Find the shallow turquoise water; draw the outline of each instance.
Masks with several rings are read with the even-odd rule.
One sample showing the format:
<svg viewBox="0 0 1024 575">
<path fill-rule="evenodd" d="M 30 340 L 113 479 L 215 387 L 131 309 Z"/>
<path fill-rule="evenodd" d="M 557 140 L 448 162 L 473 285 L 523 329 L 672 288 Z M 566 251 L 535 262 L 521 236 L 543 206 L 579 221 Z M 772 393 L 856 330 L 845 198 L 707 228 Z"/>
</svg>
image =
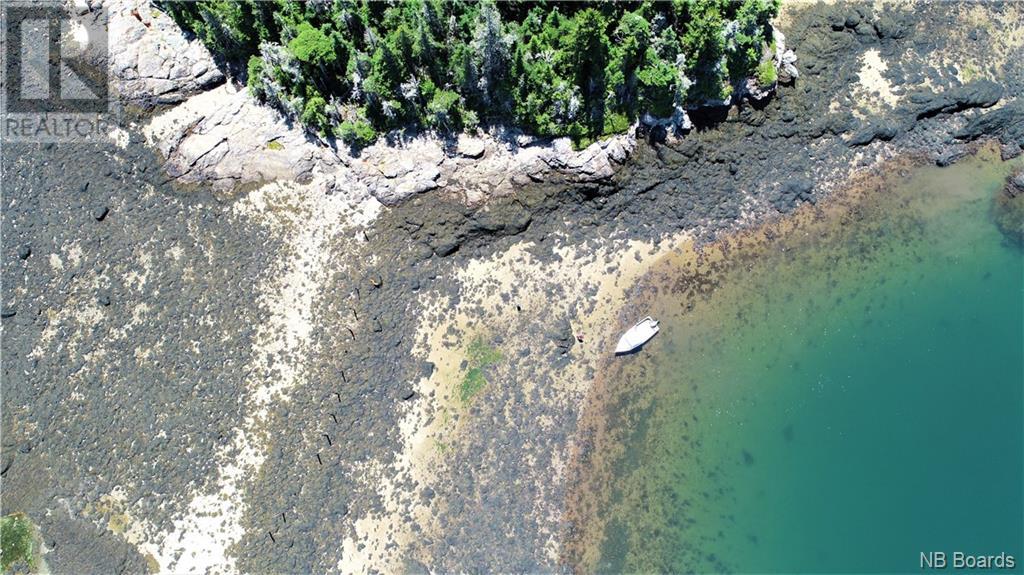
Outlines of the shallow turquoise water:
<svg viewBox="0 0 1024 575">
<path fill-rule="evenodd" d="M 650 303 L 664 318 L 662 335 L 617 375 L 624 383 L 647 391 L 621 401 L 612 420 L 633 428 L 615 472 L 599 566 L 605 571 L 792 572 L 919 572 L 920 552 L 1012 554 L 1021 573 L 1024 505 L 1024 262 L 1020 248 L 1008 245 L 989 218 L 990 202 L 1006 169 L 990 156 L 951 168 L 919 170 L 880 201 L 889 202 L 852 231 L 781 242 L 747 269 L 728 273 L 716 293 L 684 314 L 678 294 L 663 293 Z"/>
</svg>

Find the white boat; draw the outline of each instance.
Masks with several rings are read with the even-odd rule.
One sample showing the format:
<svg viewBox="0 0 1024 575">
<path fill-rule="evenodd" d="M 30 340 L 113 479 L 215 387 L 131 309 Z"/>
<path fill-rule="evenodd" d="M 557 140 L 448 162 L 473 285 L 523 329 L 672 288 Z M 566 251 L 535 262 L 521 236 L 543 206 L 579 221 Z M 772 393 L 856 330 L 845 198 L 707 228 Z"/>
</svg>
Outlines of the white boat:
<svg viewBox="0 0 1024 575">
<path fill-rule="evenodd" d="M 650 317 L 645 317 L 628 330 L 620 337 L 615 352 L 617 354 L 623 354 L 636 350 L 656 335 L 659 331 L 658 322 Z"/>
</svg>

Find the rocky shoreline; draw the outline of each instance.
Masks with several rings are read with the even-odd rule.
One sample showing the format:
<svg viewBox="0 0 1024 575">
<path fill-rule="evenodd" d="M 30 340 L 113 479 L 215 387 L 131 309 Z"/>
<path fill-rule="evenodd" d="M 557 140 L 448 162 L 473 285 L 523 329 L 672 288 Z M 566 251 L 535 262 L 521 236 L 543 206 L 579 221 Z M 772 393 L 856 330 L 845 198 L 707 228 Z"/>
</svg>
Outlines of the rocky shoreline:
<svg viewBox="0 0 1024 575">
<path fill-rule="evenodd" d="M 676 141 L 615 140 L 579 151 L 499 137 L 430 144 L 417 140 L 352 157 L 314 142 L 286 122 L 263 121 L 242 93 L 188 65 L 187 82 L 161 93 L 180 104 L 133 128 L 124 146 L 4 145 L 3 294 L 4 505 L 26 511 L 39 525 L 56 572 L 170 570 L 215 564 L 217 571 L 570 571 L 563 559 L 567 475 L 579 420 L 611 326 L 626 323 L 620 305 L 650 260 L 688 238 L 704 241 L 825 198 L 854 174 L 911 151 L 938 163 L 954 161 L 975 139 L 998 137 L 1007 155 L 1019 154 L 1024 76 L 1019 4 L 959 5 L 942 3 L 875 11 L 870 4 L 800 5 L 786 10 L 779 25 L 800 56 L 800 79 L 760 105 L 694 112 L 692 133 Z M 503 357 L 483 370 L 487 385 L 468 403 L 456 392 L 469 364 L 467 347 L 479 337 Z M 130 28 L 160 28 L 159 17 L 126 7 Z M 144 83 L 165 75 L 130 67 Z M 253 138 L 251 122 L 270 130 Z"/>
<path fill-rule="evenodd" d="M 462 135 L 446 138 L 431 134 L 415 135 L 394 134 L 360 151 L 336 148 L 337 142 L 322 140 L 286 120 L 279 113 L 254 101 L 244 88 L 226 83 L 155 116 L 142 128 L 149 142 L 165 157 L 165 169 L 171 179 L 179 185 L 207 185 L 220 192 L 232 193 L 275 180 L 309 182 L 315 174 L 338 183 L 349 196 L 374 198 L 384 205 L 395 206 L 419 194 L 434 191 L 459 198 L 469 206 L 479 205 L 489 198 L 513 194 L 516 188 L 542 182 L 565 185 L 606 180 L 624 163 L 636 145 L 634 136 L 624 135 L 597 142 L 582 150 L 574 150 L 569 139 L 542 140 L 519 133 L 498 130 L 493 134 Z"/>
</svg>

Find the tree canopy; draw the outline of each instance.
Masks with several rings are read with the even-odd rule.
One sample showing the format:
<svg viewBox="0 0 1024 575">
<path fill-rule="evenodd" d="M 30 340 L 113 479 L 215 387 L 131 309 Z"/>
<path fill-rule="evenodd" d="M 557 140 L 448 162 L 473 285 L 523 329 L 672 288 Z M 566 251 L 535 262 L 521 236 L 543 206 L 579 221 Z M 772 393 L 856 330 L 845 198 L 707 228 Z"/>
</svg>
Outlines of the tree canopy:
<svg viewBox="0 0 1024 575">
<path fill-rule="evenodd" d="M 363 0 L 163 0 L 157 5 L 245 77 L 252 94 L 322 134 L 337 136 L 357 146 L 371 142 L 379 132 L 412 125 L 453 132 L 484 124 L 513 124 L 536 135 L 588 139 L 624 130 L 639 116 L 669 117 L 684 107 L 729 98 L 735 86 L 749 77 L 774 81 L 767 52 L 772 36 L 770 20 L 777 14 L 780 0 L 674 0 L 670 2 L 509 2 L 454 0 L 406 0 L 382 2 Z"/>
</svg>

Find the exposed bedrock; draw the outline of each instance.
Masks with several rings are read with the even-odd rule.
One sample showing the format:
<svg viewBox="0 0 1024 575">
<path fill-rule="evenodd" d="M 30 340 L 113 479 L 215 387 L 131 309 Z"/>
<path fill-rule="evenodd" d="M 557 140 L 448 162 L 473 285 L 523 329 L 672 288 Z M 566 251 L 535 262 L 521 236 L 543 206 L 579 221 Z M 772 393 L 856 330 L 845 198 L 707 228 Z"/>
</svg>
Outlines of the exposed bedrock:
<svg viewBox="0 0 1024 575">
<path fill-rule="evenodd" d="M 189 97 L 202 92 L 225 81 L 225 76 L 214 57 L 198 39 L 183 35 L 177 25 L 164 13 L 154 8 L 149 0 L 76 0 L 68 3 L 76 23 L 89 33 L 105 35 L 105 42 L 86 45 L 81 57 L 93 65 L 107 67 L 110 72 L 112 93 L 121 105 L 145 109 L 182 102 Z"/>
<path fill-rule="evenodd" d="M 972 118 L 960 129 L 956 133 L 956 138 L 963 140 L 972 140 L 987 136 L 998 137 L 1007 147 L 1007 151 L 1003 154 L 1012 157 L 1020 154 L 1020 148 L 1024 146 L 1024 99 L 1019 98 L 1000 108 Z"/>
</svg>

